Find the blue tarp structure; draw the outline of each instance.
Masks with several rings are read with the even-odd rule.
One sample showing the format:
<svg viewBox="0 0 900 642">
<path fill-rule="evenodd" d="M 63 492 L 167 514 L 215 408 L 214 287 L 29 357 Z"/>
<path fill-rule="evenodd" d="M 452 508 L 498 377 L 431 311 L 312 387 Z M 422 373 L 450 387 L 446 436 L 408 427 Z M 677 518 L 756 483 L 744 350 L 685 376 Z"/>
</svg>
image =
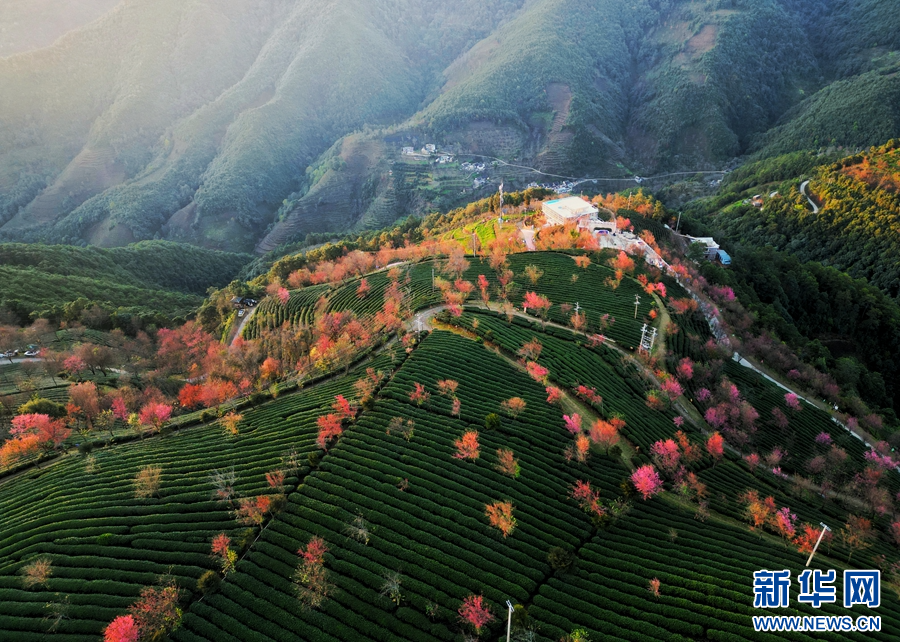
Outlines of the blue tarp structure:
<svg viewBox="0 0 900 642">
<path fill-rule="evenodd" d="M 723 250 L 719 249 L 717 252 L 717 260 L 721 265 L 726 266 L 731 266 L 731 258 L 728 253 Z"/>
</svg>

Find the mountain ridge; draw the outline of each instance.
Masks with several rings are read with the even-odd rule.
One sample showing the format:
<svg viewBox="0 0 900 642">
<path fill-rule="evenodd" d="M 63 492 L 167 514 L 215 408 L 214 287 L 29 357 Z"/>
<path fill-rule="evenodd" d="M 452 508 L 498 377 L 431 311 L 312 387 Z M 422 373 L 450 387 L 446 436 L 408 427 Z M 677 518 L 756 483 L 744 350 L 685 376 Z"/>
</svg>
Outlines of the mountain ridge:
<svg viewBox="0 0 900 642">
<path fill-rule="evenodd" d="M 227 0 L 213 7 L 197 1 L 150 6 L 125 0 L 99 19 L 68 34 L 49 47 L 0 60 L 0 140 L 8 151 L 0 155 L 0 235 L 4 240 L 86 243 L 112 247 L 143 239 L 167 238 L 219 249 L 264 251 L 312 232 L 380 226 L 403 216 L 450 208 L 480 195 L 470 176 L 458 168 L 401 167 L 400 147 L 434 142 L 452 153 L 495 156 L 556 174 L 623 177 L 674 170 L 720 169 L 747 153 L 774 155 L 786 144 L 812 146 L 834 140 L 849 146 L 880 143 L 894 135 L 900 119 L 889 108 L 898 84 L 893 70 L 896 39 L 879 0 L 868 0 L 869 13 L 836 1 L 780 0 L 641 1 L 520 0 L 454 0 L 436 7 L 413 0 L 313 3 L 302 0 Z M 322 177 L 313 170 L 337 150 L 364 145 L 383 150 L 320 186 L 329 199 L 302 200 Z M 492 190 L 500 180 L 520 188 L 538 177 L 535 173 L 486 171 Z M 866 111 L 854 117 L 842 103 L 863 91 Z M 113 42 L 131 53 L 114 59 L 104 53 Z M 830 35 L 844 63 L 825 45 Z"/>
</svg>

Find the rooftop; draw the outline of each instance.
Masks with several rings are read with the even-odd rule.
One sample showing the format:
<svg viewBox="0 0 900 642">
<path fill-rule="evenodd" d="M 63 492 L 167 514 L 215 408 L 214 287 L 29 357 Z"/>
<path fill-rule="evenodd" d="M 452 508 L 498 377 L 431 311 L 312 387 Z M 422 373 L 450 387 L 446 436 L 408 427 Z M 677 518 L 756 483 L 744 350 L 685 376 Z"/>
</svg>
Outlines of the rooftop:
<svg viewBox="0 0 900 642">
<path fill-rule="evenodd" d="M 579 197 L 566 197 L 545 202 L 544 206 L 552 210 L 558 215 L 564 218 L 578 218 L 587 215 L 595 214 L 599 211 L 593 204 Z"/>
</svg>

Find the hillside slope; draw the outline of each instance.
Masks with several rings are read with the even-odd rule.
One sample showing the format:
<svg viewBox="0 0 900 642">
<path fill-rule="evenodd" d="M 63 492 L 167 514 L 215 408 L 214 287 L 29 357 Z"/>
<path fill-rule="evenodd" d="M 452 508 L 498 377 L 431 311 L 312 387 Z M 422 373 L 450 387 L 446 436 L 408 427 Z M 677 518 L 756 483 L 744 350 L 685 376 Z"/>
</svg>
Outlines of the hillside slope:
<svg viewBox="0 0 900 642">
<path fill-rule="evenodd" d="M 159 319 L 188 316 L 201 303 L 208 288 L 226 286 L 249 260 L 249 256 L 213 251 L 161 241 L 147 241 L 126 247 L 109 249 L 17 244 L 0 244 L 0 308 L 13 313 L 23 323 L 31 316 L 58 318 L 65 313 L 69 321 L 78 321 L 80 312 L 96 303 L 109 313 L 126 310 Z"/>
</svg>

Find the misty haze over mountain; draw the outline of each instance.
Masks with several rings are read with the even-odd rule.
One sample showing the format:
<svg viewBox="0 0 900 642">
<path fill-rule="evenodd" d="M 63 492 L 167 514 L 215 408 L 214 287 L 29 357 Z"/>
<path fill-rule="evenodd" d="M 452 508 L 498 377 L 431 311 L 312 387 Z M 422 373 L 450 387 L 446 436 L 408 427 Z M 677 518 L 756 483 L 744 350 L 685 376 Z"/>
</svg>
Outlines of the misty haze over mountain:
<svg viewBox="0 0 900 642">
<path fill-rule="evenodd" d="M 890 3 L 795 0 L 530 0 L 336 0 L 328 1 L 284 0 L 27 2 L 4 0 L 0 10 L 0 172 L 0 239 L 116 245 L 152 238 L 180 240 L 215 248 L 266 251 L 314 232 L 381 226 L 403 216 L 445 208 L 473 198 L 470 177 L 402 163 L 400 149 L 429 142 L 454 155 L 482 154 L 559 175 L 628 177 L 680 170 L 721 169 L 739 157 L 834 145 L 852 147 L 881 143 L 898 132 L 900 96 L 896 56 L 900 26 Z M 507 184 L 527 184 L 539 174 L 506 175 Z"/>
</svg>

